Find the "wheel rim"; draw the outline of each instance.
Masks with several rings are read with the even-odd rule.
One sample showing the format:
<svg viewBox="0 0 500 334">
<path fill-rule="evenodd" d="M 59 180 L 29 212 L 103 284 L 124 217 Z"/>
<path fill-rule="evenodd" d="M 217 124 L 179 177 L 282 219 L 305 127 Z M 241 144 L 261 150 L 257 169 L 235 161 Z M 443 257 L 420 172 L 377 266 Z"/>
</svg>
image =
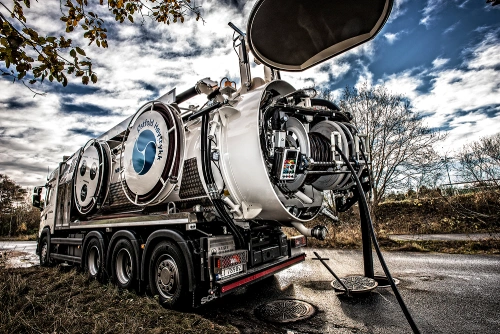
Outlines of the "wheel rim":
<svg viewBox="0 0 500 334">
<path fill-rule="evenodd" d="M 156 270 L 156 284 L 159 294 L 163 297 L 167 299 L 171 299 L 175 294 L 178 288 L 179 282 L 179 273 L 177 265 L 174 259 L 169 255 L 164 255 L 157 261 Z"/>
<path fill-rule="evenodd" d="M 131 279 L 132 273 L 132 265 L 131 256 L 128 250 L 124 248 L 121 248 L 117 255 L 116 264 L 116 275 L 119 282 L 124 285 L 128 283 Z"/>
<path fill-rule="evenodd" d="M 42 245 L 41 254 L 40 252 L 41 259 L 41 261 L 44 265 L 47 261 L 48 246 L 47 242 L 44 242 Z"/>
<path fill-rule="evenodd" d="M 88 260 L 88 268 L 90 275 L 95 276 L 98 274 L 100 266 L 100 253 L 98 247 L 94 245 L 89 251 Z"/>
</svg>

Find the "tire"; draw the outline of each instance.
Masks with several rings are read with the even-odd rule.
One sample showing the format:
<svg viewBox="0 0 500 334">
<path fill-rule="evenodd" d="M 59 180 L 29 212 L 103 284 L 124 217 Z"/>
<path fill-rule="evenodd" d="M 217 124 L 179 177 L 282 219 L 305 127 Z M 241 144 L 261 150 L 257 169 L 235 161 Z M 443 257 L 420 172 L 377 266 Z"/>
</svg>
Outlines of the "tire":
<svg viewBox="0 0 500 334">
<path fill-rule="evenodd" d="M 84 261 L 84 269 L 88 274 L 91 279 L 94 279 L 102 282 L 104 279 L 104 267 L 105 263 L 104 256 L 104 251 L 102 247 L 101 242 L 96 238 L 92 238 L 88 243 L 86 249 Z"/>
<path fill-rule="evenodd" d="M 131 289 L 135 287 L 137 272 L 138 265 L 136 259 L 134 255 L 135 254 L 133 246 L 131 242 L 127 239 L 120 239 L 116 244 L 113 250 L 112 257 L 112 264 L 111 268 L 113 281 L 119 288 L 126 289 Z"/>
<path fill-rule="evenodd" d="M 40 262 L 40 266 L 45 267 L 51 266 L 50 265 L 49 250 L 48 239 L 46 235 L 44 235 L 41 240 L 40 245 L 40 252 L 39 256 Z"/>
<path fill-rule="evenodd" d="M 166 308 L 179 309 L 186 309 L 190 306 L 192 301 L 188 289 L 188 283 L 187 266 L 183 254 L 174 242 L 164 241 L 158 244 L 153 250 L 149 264 L 149 285 L 153 296 L 158 295 L 160 304 Z"/>
</svg>

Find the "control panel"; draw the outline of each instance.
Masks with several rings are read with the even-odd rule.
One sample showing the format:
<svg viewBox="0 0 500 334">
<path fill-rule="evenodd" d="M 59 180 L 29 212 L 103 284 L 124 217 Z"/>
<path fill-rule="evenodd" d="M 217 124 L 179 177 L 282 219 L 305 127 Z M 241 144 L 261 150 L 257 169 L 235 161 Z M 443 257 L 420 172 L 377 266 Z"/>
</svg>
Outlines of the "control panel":
<svg viewBox="0 0 500 334">
<path fill-rule="evenodd" d="M 276 172 L 275 176 L 280 180 L 294 180 L 296 174 L 297 164 L 299 156 L 299 149 L 278 149 L 276 153 L 275 160 L 278 164 L 275 170 Z"/>
</svg>

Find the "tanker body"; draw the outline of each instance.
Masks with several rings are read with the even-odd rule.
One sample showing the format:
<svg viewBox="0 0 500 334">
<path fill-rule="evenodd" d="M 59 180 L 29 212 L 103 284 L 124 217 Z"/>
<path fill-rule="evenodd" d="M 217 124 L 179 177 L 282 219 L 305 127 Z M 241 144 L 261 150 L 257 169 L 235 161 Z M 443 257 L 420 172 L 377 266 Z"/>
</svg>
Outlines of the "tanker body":
<svg viewBox="0 0 500 334">
<path fill-rule="evenodd" d="M 340 152 L 347 156 L 367 191 L 370 187 L 365 139 L 351 123 L 351 118 L 332 102 L 316 98 L 314 89 L 296 89 L 280 78 L 279 70 L 300 70 L 314 65 L 371 38 L 380 30 L 390 11 L 392 1 L 366 2 L 373 9 L 361 30 L 338 40 L 327 39 L 323 49 L 283 59 L 280 52 L 270 52 L 269 43 L 263 43 L 266 16 L 277 15 L 289 26 L 291 18 L 282 13 L 273 13 L 268 1 L 258 1 L 251 13 L 246 36 L 237 29 L 241 86 L 227 79 L 215 82 L 207 78 L 199 81 L 190 89 L 176 96 L 174 90 L 165 96 L 145 104 L 133 115 L 99 137 L 93 139 L 61 163 L 50 175 L 46 185 L 35 188 L 33 205 L 40 206 L 41 190 L 45 188 L 37 251 L 42 266 L 63 262 L 78 264 L 93 278 L 103 281 L 109 278 L 121 289 L 147 289 L 167 307 L 198 306 L 283 270 L 306 259 L 301 247 L 306 246 L 306 237 L 326 238 L 326 227 L 307 228 L 302 224 L 322 213 L 332 216 L 323 205 L 323 191 L 333 191 L 338 211 L 346 210 L 357 201 L 357 190 L 346 164 L 340 157 Z M 247 45 L 258 61 L 264 64 L 264 78 L 252 78 L 248 60 Z M 180 104 L 199 94 L 207 95 L 207 103 L 201 108 L 181 108 Z M 297 46 L 306 50 L 317 48 L 317 41 L 302 38 Z M 289 238 L 281 231 L 282 226 L 295 227 L 302 235 Z M 311 8 L 300 14 L 313 17 L 327 13 Z M 365 11 L 356 7 L 351 14 L 359 17 Z M 297 22 L 295 28 L 298 36 L 305 27 Z M 325 2 L 325 6 L 344 7 L 349 5 Z"/>
</svg>

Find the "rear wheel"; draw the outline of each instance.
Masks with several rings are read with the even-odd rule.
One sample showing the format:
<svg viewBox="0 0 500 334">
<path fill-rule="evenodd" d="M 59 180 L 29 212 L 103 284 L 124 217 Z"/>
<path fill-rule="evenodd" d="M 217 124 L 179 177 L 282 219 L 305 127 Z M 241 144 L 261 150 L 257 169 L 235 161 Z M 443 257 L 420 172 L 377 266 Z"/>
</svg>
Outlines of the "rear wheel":
<svg viewBox="0 0 500 334">
<path fill-rule="evenodd" d="M 49 251 L 48 240 L 47 236 L 44 235 L 41 240 L 40 245 L 40 256 L 39 254 L 40 261 L 40 265 L 46 267 L 50 265 L 49 256 Z"/>
<path fill-rule="evenodd" d="M 149 272 L 149 284 L 153 295 L 158 295 L 160 304 L 166 307 L 179 309 L 188 307 L 191 303 L 189 296 L 187 278 L 187 266 L 180 250 L 175 243 L 169 241 L 165 241 L 158 244 L 153 251 L 151 258 Z"/>
<path fill-rule="evenodd" d="M 104 259 L 102 246 L 100 242 L 97 238 L 92 238 L 89 242 L 87 246 L 86 254 L 84 262 L 84 269 L 88 274 L 90 278 L 95 279 L 101 281 L 103 280 L 104 272 Z"/>
<path fill-rule="evenodd" d="M 121 288 L 126 289 L 130 289 L 134 287 L 137 270 L 137 265 L 134 255 L 133 257 L 134 251 L 133 246 L 129 240 L 125 239 L 120 239 L 116 244 L 113 251 L 112 260 L 113 258 L 112 267 L 112 273 L 113 279 L 116 285 Z"/>
</svg>

